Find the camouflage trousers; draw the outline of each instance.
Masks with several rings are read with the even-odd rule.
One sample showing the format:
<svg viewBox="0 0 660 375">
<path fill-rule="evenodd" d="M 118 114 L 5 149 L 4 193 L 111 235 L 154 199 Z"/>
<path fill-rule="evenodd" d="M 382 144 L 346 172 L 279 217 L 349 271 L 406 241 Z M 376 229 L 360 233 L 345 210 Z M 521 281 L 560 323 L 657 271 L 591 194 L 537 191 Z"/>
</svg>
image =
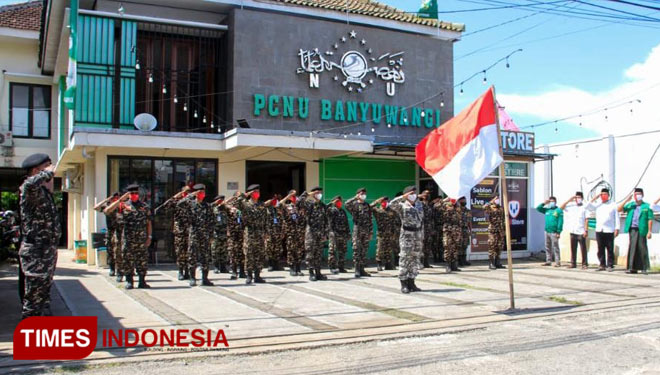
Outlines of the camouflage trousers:
<svg viewBox="0 0 660 375">
<path fill-rule="evenodd" d="M 439 259 L 444 259 L 444 250 L 442 232 L 440 229 L 439 233 L 434 234 L 434 245 L 433 252 L 435 256 Z"/>
<path fill-rule="evenodd" d="M 394 255 L 398 249 L 398 241 L 401 239 L 390 235 L 383 236 L 377 236 L 377 247 L 376 258 L 377 262 L 381 263 L 391 263 Z"/>
<path fill-rule="evenodd" d="M 505 245 L 505 233 L 498 231 L 490 231 L 488 240 L 489 250 L 489 258 L 494 259 L 499 258 L 502 251 Z"/>
<path fill-rule="evenodd" d="M 108 253 L 108 263 L 114 266 L 115 271 L 121 274 L 122 266 L 122 256 L 121 247 L 120 234 L 116 231 L 111 232 L 107 249 Z"/>
<path fill-rule="evenodd" d="M 279 260 L 282 254 L 283 250 L 283 241 L 281 236 L 277 235 L 273 235 L 267 234 L 265 240 L 265 244 L 266 252 L 268 260 L 273 261 Z"/>
<path fill-rule="evenodd" d="M 345 236 L 337 235 L 333 232 L 330 232 L 329 237 L 329 243 L 328 262 L 329 268 L 334 269 L 344 268 L 344 264 L 347 250 L 347 244 L 348 240 Z"/>
<path fill-rule="evenodd" d="M 189 267 L 193 268 L 199 266 L 204 273 L 209 270 L 209 263 L 211 259 L 210 239 L 206 235 L 198 236 L 193 237 L 192 234 L 189 243 L 189 249 L 187 263 Z"/>
<path fill-rule="evenodd" d="M 140 275 L 146 275 L 148 267 L 148 250 L 146 246 L 146 241 L 141 239 L 132 241 L 125 238 L 122 244 L 122 271 L 124 275 L 132 275 L 135 270 Z"/>
<path fill-rule="evenodd" d="M 226 264 L 228 261 L 228 241 L 227 237 L 223 236 L 219 236 L 216 234 L 211 241 L 212 260 L 214 265 Z"/>
<path fill-rule="evenodd" d="M 302 262 L 305 254 L 305 248 L 304 235 L 295 233 L 296 234 L 290 234 L 286 236 L 287 262 L 289 266 L 298 264 Z"/>
<path fill-rule="evenodd" d="M 50 291 L 52 284 L 57 261 L 57 246 L 38 247 L 32 244 L 23 243 L 20 248 L 19 255 L 21 266 L 25 276 L 24 291 L 22 311 L 22 318 L 26 318 L 32 316 L 43 316 L 45 309 L 50 308 Z"/>
<path fill-rule="evenodd" d="M 353 260 L 356 267 L 360 266 L 362 267 L 366 266 L 366 260 L 367 252 L 369 248 L 369 242 L 371 238 L 371 232 L 357 229 L 353 231 L 352 241 L 353 249 Z"/>
<path fill-rule="evenodd" d="M 188 269 L 188 257 L 189 231 L 184 231 L 182 232 L 174 232 L 174 248 L 176 256 L 176 262 L 178 267 L 182 269 Z"/>
<path fill-rule="evenodd" d="M 308 268 L 319 269 L 321 268 L 322 259 L 323 251 L 323 244 L 324 240 L 322 236 L 311 232 L 310 230 L 305 233 L 305 239 L 304 244 L 306 256 L 306 260 Z"/>
<path fill-rule="evenodd" d="M 232 266 L 241 267 L 239 266 L 244 265 L 243 242 L 243 236 L 241 232 L 240 234 L 236 235 L 236 234 L 228 236 L 227 241 L 227 250 L 230 262 Z"/>
<path fill-rule="evenodd" d="M 446 228 L 443 234 L 444 258 L 445 262 L 449 262 L 457 261 L 462 243 L 462 234 L 460 230 L 454 230 L 450 228 Z"/>
<path fill-rule="evenodd" d="M 420 231 L 414 232 L 403 230 L 399 240 L 400 251 L 399 256 L 399 279 L 402 280 L 412 279 L 416 278 L 422 266 L 420 262 L 420 255 L 423 251 L 423 233 Z"/>
<path fill-rule="evenodd" d="M 257 233 L 246 231 L 244 236 L 243 249 L 246 273 L 247 272 L 261 271 L 264 260 L 265 259 L 264 236 L 263 232 L 257 232 Z"/>
<path fill-rule="evenodd" d="M 459 255 L 461 256 L 466 255 L 468 246 L 470 245 L 471 239 L 471 235 L 470 231 L 463 231 L 462 233 L 461 242 L 459 250 Z"/>
<path fill-rule="evenodd" d="M 431 259 L 433 255 L 434 247 L 434 243 L 433 228 L 431 227 L 429 228 L 425 228 L 424 230 L 423 241 L 423 253 L 421 257 L 423 260 L 423 258 L 427 258 Z"/>
</svg>

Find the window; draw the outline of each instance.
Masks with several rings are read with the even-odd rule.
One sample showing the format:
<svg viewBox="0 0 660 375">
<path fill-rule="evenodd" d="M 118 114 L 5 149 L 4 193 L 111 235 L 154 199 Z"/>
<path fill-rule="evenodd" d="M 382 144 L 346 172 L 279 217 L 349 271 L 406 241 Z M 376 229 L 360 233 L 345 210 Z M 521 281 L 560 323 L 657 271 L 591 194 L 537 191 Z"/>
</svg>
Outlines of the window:
<svg viewBox="0 0 660 375">
<path fill-rule="evenodd" d="M 10 83 L 10 128 L 14 137 L 21 138 L 27 138 L 50 139 L 50 120 L 51 90 L 51 86 Z"/>
</svg>

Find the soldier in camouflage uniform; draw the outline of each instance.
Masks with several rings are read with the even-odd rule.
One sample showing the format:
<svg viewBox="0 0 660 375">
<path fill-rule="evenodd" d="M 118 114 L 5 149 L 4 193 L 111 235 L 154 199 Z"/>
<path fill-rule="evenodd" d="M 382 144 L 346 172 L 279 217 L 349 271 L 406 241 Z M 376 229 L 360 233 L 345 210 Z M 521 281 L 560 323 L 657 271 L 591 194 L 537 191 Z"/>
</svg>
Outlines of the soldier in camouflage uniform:
<svg viewBox="0 0 660 375">
<path fill-rule="evenodd" d="M 226 265 L 228 256 L 227 251 L 227 240 L 228 212 L 227 207 L 224 205 L 225 195 L 220 195 L 215 197 L 212 205 L 214 218 L 213 233 L 211 244 L 212 257 L 214 266 L 214 273 L 226 273 L 227 271 Z"/>
<path fill-rule="evenodd" d="M 119 208 L 119 214 L 123 225 L 122 242 L 121 247 L 123 262 L 123 273 L 126 279 L 126 289 L 133 289 L 133 273 L 136 269 L 139 279 L 138 288 L 149 288 L 150 286 L 146 283 L 146 279 L 148 256 L 148 248 L 151 243 L 151 237 L 152 227 L 151 223 L 152 217 L 149 205 L 139 200 L 139 187 L 136 183 L 127 187 L 127 192 L 117 201 L 103 211 L 107 214 L 111 213 Z"/>
<path fill-rule="evenodd" d="M 328 231 L 329 243 L 328 262 L 330 270 L 334 274 L 345 273 L 347 272 L 344 267 L 344 263 L 346 254 L 348 241 L 350 240 L 350 231 L 349 224 L 346 212 L 342 208 L 342 199 L 340 195 L 333 197 L 328 207 L 327 213 L 328 223 Z"/>
<path fill-rule="evenodd" d="M 415 204 L 416 198 L 416 188 L 412 185 L 403 190 L 404 194 L 396 198 L 390 203 L 390 207 L 399 216 L 401 223 L 401 233 L 399 241 L 400 248 L 399 263 L 399 278 L 401 285 L 401 292 L 405 294 L 411 292 L 422 291 L 416 286 L 414 281 L 418 274 L 421 267 L 420 260 L 420 255 L 423 250 L 423 210 L 420 210 Z"/>
<path fill-rule="evenodd" d="M 446 264 L 446 272 L 459 271 L 457 264 L 459 249 L 462 243 L 461 212 L 457 202 L 447 197 L 441 204 L 441 209 L 440 207 L 443 223 L 443 235 L 444 257 Z"/>
<path fill-rule="evenodd" d="M 418 199 L 423 207 L 424 217 L 423 227 L 424 227 L 423 253 L 421 259 L 424 268 L 433 268 L 430 264 L 429 260 L 433 253 L 434 222 L 435 222 L 433 206 L 430 201 L 430 191 L 425 190 L 419 195 Z"/>
<path fill-rule="evenodd" d="M 471 240 L 472 216 L 471 211 L 467 206 L 466 197 L 461 197 L 458 202 L 460 207 L 461 213 L 461 244 L 459 250 L 459 259 L 458 257 L 459 266 L 470 266 L 471 264 L 467 259 L 467 248 L 470 244 Z"/>
<path fill-rule="evenodd" d="M 280 263 L 280 257 L 283 251 L 284 231 L 284 225 L 281 210 L 279 209 L 280 203 L 280 197 L 276 194 L 273 198 L 265 203 L 268 214 L 268 227 L 265 240 L 265 247 L 268 260 L 268 272 L 282 270 Z"/>
<path fill-rule="evenodd" d="M 433 256 L 435 262 L 444 262 L 444 251 L 442 237 L 442 227 L 443 227 L 441 210 L 440 209 L 442 205 L 442 198 L 438 197 L 432 201 L 434 223 L 432 232 L 433 238 Z"/>
<path fill-rule="evenodd" d="M 23 238 L 19 251 L 20 264 L 25 276 L 24 293 L 22 311 L 22 318 L 50 315 L 50 289 L 52 285 L 57 259 L 57 246 L 61 233 L 59 217 L 52 194 L 54 178 L 54 168 L 51 164 L 49 156 L 45 154 L 32 154 L 25 159 L 22 166 L 27 171 L 28 177 L 20 187 L 20 206 L 21 226 Z"/>
<path fill-rule="evenodd" d="M 211 286 L 214 284 L 208 279 L 209 267 L 209 263 L 211 260 L 211 235 L 214 229 L 215 219 L 213 212 L 213 208 L 205 201 L 205 185 L 201 184 L 197 184 L 193 186 L 193 199 L 190 204 L 190 219 L 188 254 L 189 273 L 190 277 L 189 286 L 196 286 L 196 270 L 199 266 L 202 271 L 202 285 L 207 286 Z"/>
<path fill-rule="evenodd" d="M 309 195 L 305 192 L 301 195 L 301 199 L 298 201 L 299 206 L 305 213 L 306 220 L 305 243 L 306 260 L 309 268 L 309 281 L 325 280 L 328 278 L 321 273 L 321 266 L 324 244 L 327 239 L 327 218 L 326 213 L 327 209 L 326 205 L 322 202 L 322 188 L 317 186 L 312 188 Z"/>
<path fill-rule="evenodd" d="M 355 277 L 358 278 L 362 276 L 372 276 L 364 270 L 366 263 L 366 257 L 373 230 L 372 213 L 372 209 L 366 201 L 367 191 L 365 188 L 359 188 L 357 192 L 356 196 L 346 201 L 346 208 L 353 217 L 353 254 L 355 269 Z"/>
<path fill-rule="evenodd" d="M 392 260 L 394 253 L 398 248 L 397 244 L 399 240 L 400 233 L 398 229 L 401 227 L 400 218 L 392 208 L 388 205 L 389 197 L 382 197 L 372 203 L 371 206 L 377 226 L 377 248 L 376 259 L 378 263 L 378 271 L 387 270 L 393 270 Z"/>
<path fill-rule="evenodd" d="M 265 281 L 260 275 L 261 270 L 265 257 L 265 238 L 268 222 L 268 213 L 264 204 L 259 201 L 260 193 L 260 187 L 257 183 L 249 186 L 244 196 L 240 196 L 236 202 L 236 207 L 241 210 L 245 226 L 244 232 L 243 251 L 245 258 L 246 280 L 246 284 L 251 284 L 254 276 L 254 282 L 259 283 L 264 283 Z"/>
<path fill-rule="evenodd" d="M 191 199 L 188 195 L 190 187 L 186 185 L 181 191 L 172 197 L 155 210 L 155 214 L 164 209 L 168 213 L 173 213 L 173 221 L 174 247 L 176 258 L 176 262 L 179 270 L 178 275 L 179 280 L 189 279 L 188 254 L 188 245 L 190 221 L 190 205 Z"/>
<path fill-rule="evenodd" d="M 107 229 L 106 236 L 106 248 L 107 260 L 109 268 L 109 276 L 113 277 L 117 275 L 117 282 L 120 282 L 122 278 L 121 269 L 121 253 L 119 250 L 119 237 L 117 232 L 120 230 L 119 225 L 116 211 L 106 216 L 106 225 Z M 119 193 L 116 191 L 113 195 L 105 199 L 94 207 L 94 211 L 101 212 L 111 204 L 119 199 Z"/>
<path fill-rule="evenodd" d="M 505 216 L 504 209 L 500 204 L 499 197 L 494 197 L 489 203 L 484 206 L 484 210 L 489 224 L 489 236 L 488 240 L 489 250 L 489 269 L 506 268 L 501 264 L 500 255 L 505 245 Z"/>
<path fill-rule="evenodd" d="M 301 264 L 303 260 L 305 252 L 305 246 L 304 242 L 306 226 L 306 222 L 304 212 L 298 208 L 297 202 L 296 191 L 291 189 L 286 197 L 281 200 L 279 207 L 284 224 L 283 228 L 285 239 L 287 254 L 287 262 L 290 268 L 290 276 L 304 276 L 301 270 Z"/>
<path fill-rule="evenodd" d="M 227 231 L 227 245 L 228 253 L 232 269 L 232 273 L 230 279 L 235 280 L 239 278 L 246 278 L 244 264 L 243 245 L 244 225 L 241 211 L 234 206 L 239 196 L 234 196 L 227 200 L 225 204 L 228 216 Z"/>
</svg>

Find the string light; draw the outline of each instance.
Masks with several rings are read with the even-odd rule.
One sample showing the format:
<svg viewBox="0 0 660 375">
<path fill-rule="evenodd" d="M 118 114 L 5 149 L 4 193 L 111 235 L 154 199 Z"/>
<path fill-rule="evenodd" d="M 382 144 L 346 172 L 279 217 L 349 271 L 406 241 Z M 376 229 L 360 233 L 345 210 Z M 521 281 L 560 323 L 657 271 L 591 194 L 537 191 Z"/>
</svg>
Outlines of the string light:
<svg viewBox="0 0 660 375">
<path fill-rule="evenodd" d="M 167 89 L 165 84 L 163 84 L 162 89 L 162 93 L 165 94 L 167 93 Z"/>
<path fill-rule="evenodd" d="M 464 94 L 463 85 L 461 84 L 460 90 L 459 94 L 462 96 Z"/>
<path fill-rule="evenodd" d="M 508 56 L 507 55 L 506 62 L 506 68 L 510 68 L 510 65 Z"/>
<path fill-rule="evenodd" d="M 579 115 L 580 121 L 579 120 L 579 125 L 581 128 L 583 124 L 582 123 L 582 115 Z"/>
<path fill-rule="evenodd" d="M 183 110 L 184 111 L 188 111 L 187 103 L 184 103 Z"/>
<path fill-rule="evenodd" d="M 175 104 L 178 103 L 178 99 L 176 95 L 174 95 L 173 101 Z"/>
<path fill-rule="evenodd" d="M 608 121 L 607 108 L 604 109 L 605 113 L 605 121 Z"/>
<path fill-rule="evenodd" d="M 139 59 L 136 59 L 135 69 L 138 70 L 140 70 L 140 66 Z"/>
<path fill-rule="evenodd" d="M 215 122 L 211 121 L 210 126 L 212 129 L 215 127 L 214 123 Z M 204 123 L 206 119 L 206 118 L 205 116 L 204 119 Z"/>
<path fill-rule="evenodd" d="M 425 116 L 425 110 L 423 110 L 420 114 L 420 115 L 423 119 Z"/>
<path fill-rule="evenodd" d="M 205 115 L 204 114 L 202 121 L 203 123 L 207 123 L 207 119 Z"/>
<path fill-rule="evenodd" d="M 197 110 L 194 110 L 193 118 L 194 116 L 194 118 L 198 118 L 198 114 Z"/>
<path fill-rule="evenodd" d="M 374 131 L 375 133 L 375 129 L 373 126 L 371 129 L 372 134 Z"/>
<path fill-rule="evenodd" d="M 557 133 L 558 133 L 557 121 L 555 121 L 555 130 L 554 128 L 556 134 Z"/>
<path fill-rule="evenodd" d="M 483 78 L 483 84 L 486 85 L 487 83 L 486 71 L 484 69 L 483 73 L 484 77 Z"/>
<path fill-rule="evenodd" d="M 342 136 L 345 138 L 347 138 L 347 135 L 345 134 Z"/>
<path fill-rule="evenodd" d="M 388 128 L 391 128 L 392 126 L 389 122 L 387 125 Z"/>
<path fill-rule="evenodd" d="M 150 72 L 148 80 L 149 83 L 153 83 L 153 76 Z"/>
<path fill-rule="evenodd" d="M 361 133 L 361 131 L 358 131 L 357 135 L 359 136 L 363 135 Z"/>
<path fill-rule="evenodd" d="M 118 13 L 123 16 L 125 12 L 125 10 L 122 3 L 120 3 L 118 9 Z"/>
</svg>

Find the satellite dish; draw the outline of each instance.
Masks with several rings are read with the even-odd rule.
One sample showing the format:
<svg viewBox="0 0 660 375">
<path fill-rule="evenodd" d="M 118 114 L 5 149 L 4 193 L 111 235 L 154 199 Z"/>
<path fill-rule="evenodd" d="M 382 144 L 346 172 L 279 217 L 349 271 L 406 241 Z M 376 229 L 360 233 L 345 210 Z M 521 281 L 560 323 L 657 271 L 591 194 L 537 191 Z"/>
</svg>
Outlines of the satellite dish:
<svg viewBox="0 0 660 375">
<path fill-rule="evenodd" d="M 155 129 L 157 125 L 157 119 L 152 115 L 148 113 L 142 113 L 137 115 L 134 119 L 134 125 L 138 130 L 147 131 L 151 131 Z"/>
</svg>

